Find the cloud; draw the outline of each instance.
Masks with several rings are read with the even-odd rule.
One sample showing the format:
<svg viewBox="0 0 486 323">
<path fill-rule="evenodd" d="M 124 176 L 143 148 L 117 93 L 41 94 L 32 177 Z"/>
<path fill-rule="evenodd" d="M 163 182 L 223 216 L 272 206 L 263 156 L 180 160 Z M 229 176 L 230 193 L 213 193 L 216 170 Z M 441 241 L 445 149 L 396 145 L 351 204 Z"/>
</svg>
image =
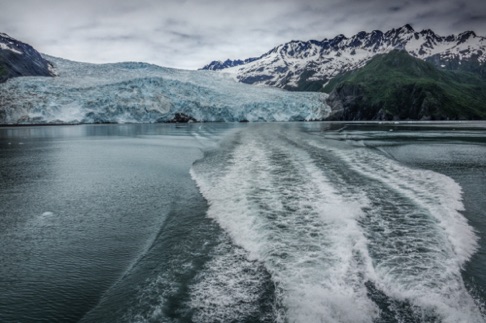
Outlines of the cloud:
<svg viewBox="0 0 486 323">
<path fill-rule="evenodd" d="M 430 28 L 441 34 L 457 33 L 466 30 L 473 30 L 482 35 L 486 29 L 486 3 L 474 0 L 464 1 L 417 0 L 397 1 L 373 0 L 248 0 L 244 1 L 228 0 L 102 0 L 73 1 L 69 0 L 0 0 L 0 30 L 31 44 L 44 53 L 75 60 L 95 62 L 110 62 L 127 60 L 144 61 L 165 66 L 194 69 L 202 66 L 214 59 L 245 58 L 260 55 L 281 43 L 294 39 L 304 40 L 330 38 L 340 33 L 350 36 L 362 30 L 388 29 L 410 23 L 417 29 Z"/>
</svg>

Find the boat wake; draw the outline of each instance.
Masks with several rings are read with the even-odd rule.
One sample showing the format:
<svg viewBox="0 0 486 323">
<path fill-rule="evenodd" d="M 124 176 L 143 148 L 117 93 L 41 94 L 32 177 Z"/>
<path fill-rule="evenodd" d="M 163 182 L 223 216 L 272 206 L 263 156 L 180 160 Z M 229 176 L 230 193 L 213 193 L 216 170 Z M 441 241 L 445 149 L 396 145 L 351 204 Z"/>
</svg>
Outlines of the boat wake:
<svg viewBox="0 0 486 323">
<path fill-rule="evenodd" d="M 217 314 L 217 309 L 230 304 L 234 314 L 218 313 L 221 320 L 248 317 L 258 312 L 256 300 L 269 289 L 268 280 L 273 283 L 273 303 L 260 310 L 280 322 L 408 322 L 423 321 L 456 322 L 483 322 L 485 318 L 477 301 L 468 292 L 461 275 L 462 268 L 477 249 L 477 237 L 460 212 L 463 208 L 461 187 L 448 177 L 431 171 L 409 168 L 366 146 L 354 146 L 288 127 L 255 125 L 232 133 L 218 148 L 206 152 L 204 158 L 192 165 L 191 174 L 209 205 L 208 217 L 215 220 L 231 239 L 231 244 L 208 263 L 190 288 L 192 294 L 190 307 L 201 309 L 194 314 L 198 321 L 208 321 L 208 308 Z"/>
</svg>

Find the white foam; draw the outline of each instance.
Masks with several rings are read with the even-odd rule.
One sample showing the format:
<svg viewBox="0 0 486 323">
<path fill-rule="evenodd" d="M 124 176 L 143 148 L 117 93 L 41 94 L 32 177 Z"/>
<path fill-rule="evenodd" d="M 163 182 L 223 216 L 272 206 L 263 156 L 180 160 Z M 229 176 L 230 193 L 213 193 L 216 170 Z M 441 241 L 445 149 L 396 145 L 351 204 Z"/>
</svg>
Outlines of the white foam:
<svg viewBox="0 0 486 323">
<path fill-rule="evenodd" d="M 395 201 L 396 206 L 402 209 L 403 214 L 397 214 L 402 218 L 388 219 L 386 214 L 376 214 L 372 224 L 386 231 L 394 230 L 405 236 L 386 238 L 378 247 L 382 257 L 374 262 L 375 276 L 372 281 L 390 297 L 410 302 L 421 311 L 428 311 L 440 316 L 444 322 L 483 322 L 483 318 L 473 299 L 468 293 L 461 276 L 461 270 L 465 262 L 476 252 L 477 238 L 473 230 L 459 211 L 464 210 L 461 187 L 449 177 L 428 170 L 412 169 L 404 166 L 390 159 L 373 152 L 369 149 L 355 148 L 351 149 L 334 149 L 333 153 L 341 158 L 348 166 L 352 170 L 383 185 L 383 189 L 390 189 L 403 197 L 405 201 Z M 315 147 L 324 147 L 314 142 Z M 399 203 L 411 203 L 412 206 L 404 204 Z"/>
<path fill-rule="evenodd" d="M 240 248 L 234 248 L 224 236 L 212 256 L 212 260 L 207 263 L 204 268 L 194 279 L 196 283 L 190 286 L 190 299 L 187 306 L 193 312 L 192 321 L 197 322 L 234 322 L 253 315 L 260 317 L 266 313 L 260 313 L 260 301 L 262 296 L 266 291 L 265 283 L 266 279 L 264 270 L 259 264 L 246 259 L 246 252 Z"/>
<path fill-rule="evenodd" d="M 127 312 L 124 316 L 123 321 L 127 321 L 140 323 L 157 322 L 162 322 L 166 321 L 166 316 L 164 312 L 164 307 L 167 305 L 169 297 L 177 292 L 179 287 L 179 286 L 170 272 L 162 272 L 155 277 L 157 278 L 147 281 L 147 285 L 142 287 L 138 293 L 136 302 L 134 308 L 129 308 Z M 143 307 L 139 306 L 143 303 Z"/>
<path fill-rule="evenodd" d="M 209 204 L 208 216 L 216 220 L 236 244 L 248 251 L 248 257 L 263 264 L 276 284 L 278 301 L 287 309 L 275 317 L 277 321 L 300 322 L 371 322 L 380 315 L 376 305 L 368 298 L 365 282 L 370 281 L 393 301 L 409 303 L 415 315 L 436 317 L 445 322 L 483 322 L 484 318 L 465 286 L 461 274 L 462 267 L 476 250 L 477 238 L 460 211 L 464 209 L 460 186 L 448 177 L 434 172 L 406 167 L 366 147 L 365 142 L 355 145 L 348 145 L 277 127 L 253 127 L 236 133 L 215 152 L 193 166 L 191 173 Z M 327 164 L 318 158 L 328 155 Z"/>
<path fill-rule="evenodd" d="M 366 241 L 357 224 L 356 218 L 361 215 L 360 206 L 345 200 L 333 189 L 328 180 L 305 152 L 279 139 L 277 134 L 261 132 L 256 133 L 243 131 L 233 141 L 239 143 L 230 152 L 230 157 L 219 157 L 225 161 L 220 165 L 217 157 L 195 164 L 191 173 L 209 204 L 208 216 L 215 219 L 230 236 L 235 243 L 248 251 L 250 259 L 256 259 L 264 265 L 278 286 L 277 296 L 288 311 L 285 320 L 292 322 L 372 322 L 378 315 L 377 307 L 367 297 L 362 274 L 371 266 L 366 249 Z"/>
<path fill-rule="evenodd" d="M 454 252 L 455 259 L 461 267 L 476 251 L 477 245 L 477 238 L 464 216 L 459 211 L 465 210 L 462 201 L 462 188 L 452 179 L 444 175 L 428 170 L 412 169 L 401 165 L 383 156 L 372 153 L 368 150 L 358 149 L 360 150 L 347 151 L 342 155 L 344 160 L 348 162 L 351 168 L 369 177 L 380 181 L 405 195 L 421 206 L 427 209 L 436 219 L 447 234 Z"/>
</svg>

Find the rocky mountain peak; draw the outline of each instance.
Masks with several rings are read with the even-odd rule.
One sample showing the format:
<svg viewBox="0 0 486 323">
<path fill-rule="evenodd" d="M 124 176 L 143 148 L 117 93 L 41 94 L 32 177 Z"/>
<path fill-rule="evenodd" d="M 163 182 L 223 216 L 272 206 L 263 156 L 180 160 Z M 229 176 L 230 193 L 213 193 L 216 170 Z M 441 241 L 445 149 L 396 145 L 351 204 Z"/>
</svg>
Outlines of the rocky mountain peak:
<svg viewBox="0 0 486 323">
<path fill-rule="evenodd" d="M 403 30 L 406 30 L 408 32 L 414 32 L 414 31 L 413 27 L 409 24 L 406 24 L 399 29 Z"/>
<path fill-rule="evenodd" d="M 476 34 L 474 31 L 466 31 L 464 32 L 459 34 L 458 37 L 459 43 L 463 43 L 470 39 L 470 38 L 474 38 L 478 36 Z"/>
</svg>

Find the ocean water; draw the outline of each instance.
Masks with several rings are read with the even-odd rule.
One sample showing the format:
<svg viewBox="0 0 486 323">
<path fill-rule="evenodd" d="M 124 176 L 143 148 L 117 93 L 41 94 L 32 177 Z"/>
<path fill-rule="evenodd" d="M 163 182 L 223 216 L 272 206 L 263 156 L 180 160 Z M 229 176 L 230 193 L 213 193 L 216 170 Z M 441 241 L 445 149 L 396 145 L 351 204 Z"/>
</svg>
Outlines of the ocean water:
<svg viewBox="0 0 486 323">
<path fill-rule="evenodd" d="M 101 125 L 0 128 L 0 322 L 486 322 L 486 123 L 315 123 L 147 125 Z"/>
</svg>

